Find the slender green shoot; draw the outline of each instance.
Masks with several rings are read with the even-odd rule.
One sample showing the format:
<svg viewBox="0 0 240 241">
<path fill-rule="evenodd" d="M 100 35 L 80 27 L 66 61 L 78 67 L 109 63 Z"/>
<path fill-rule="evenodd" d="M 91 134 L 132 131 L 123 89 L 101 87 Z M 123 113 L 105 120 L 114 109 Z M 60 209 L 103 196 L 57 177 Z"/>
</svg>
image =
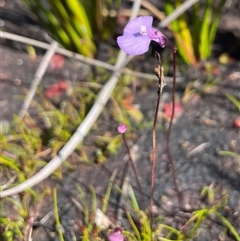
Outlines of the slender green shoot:
<svg viewBox="0 0 240 241">
<path fill-rule="evenodd" d="M 64 239 L 63 235 L 60 221 L 59 217 L 58 208 L 57 194 L 57 190 L 55 187 L 53 190 L 53 200 L 54 210 L 54 214 L 56 225 L 57 230 L 59 239 L 61 240 L 59 241 L 64 241 Z"/>
</svg>

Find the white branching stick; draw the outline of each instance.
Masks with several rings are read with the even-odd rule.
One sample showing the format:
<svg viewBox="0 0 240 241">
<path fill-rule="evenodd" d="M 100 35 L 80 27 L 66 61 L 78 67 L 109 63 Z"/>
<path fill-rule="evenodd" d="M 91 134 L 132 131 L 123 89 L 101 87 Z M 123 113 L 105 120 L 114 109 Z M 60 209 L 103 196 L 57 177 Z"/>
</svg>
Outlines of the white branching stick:
<svg viewBox="0 0 240 241">
<path fill-rule="evenodd" d="M 68 57 L 76 59 L 84 63 L 95 66 L 101 67 L 108 70 L 113 71 L 115 70 L 115 66 L 97 59 L 92 59 L 84 56 L 59 47 L 58 46 L 55 52 Z M 49 49 L 50 45 L 51 44 L 49 44 L 32 39 L 25 37 L 6 32 L 0 31 L 0 36 L 3 38 L 23 43 L 37 47 L 44 49 Z M 123 68 L 120 73 L 122 73 L 134 76 L 145 79 L 155 79 L 157 76 L 149 73 L 143 73 L 131 70 L 127 68 Z M 167 82 L 171 82 L 173 77 L 169 77 L 165 76 L 165 78 Z M 184 79 L 180 77 L 179 76 L 175 81 L 180 82 Z"/>
<path fill-rule="evenodd" d="M 22 119 L 27 112 L 27 111 L 36 92 L 38 86 L 51 60 L 56 50 L 58 45 L 57 42 L 53 41 L 53 42 L 50 46 L 50 47 L 44 56 L 36 72 L 33 80 L 32 81 L 31 86 L 27 95 L 21 108 L 19 115 L 21 119 Z"/>
<path fill-rule="evenodd" d="M 186 1 L 177 8 L 161 22 L 160 22 L 158 26 L 161 28 L 163 28 L 167 26 L 173 21 L 176 19 L 187 10 L 197 2 L 200 0 L 188 0 Z"/>
<path fill-rule="evenodd" d="M 91 128 L 97 119 L 103 109 L 104 105 L 106 104 L 110 97 L 113 90 L 118 82 L 118 78 L 120 75 L 119 69 L 121 69 L 127 64 L 128 60 L 126 60 L 127 55 L 122 51 L 120 51 L 115 67 L 115 70 L 108 81 L 100 92 L 96 101 L 92 108 L 71 138 L 59 152 L 57 156 L 53 158 L 50 162 L 37 173 L 33 176 L 27 180 L 15 187 L 0 192 L 0 198 L 16 194 L 21 192 L 36 185 L 45 179 L 53 173 L 69 156 L 75 149 L 83 139 Z M 141 0 L 136 0 L 134 3 L 131 18 L 132 19 L 136 17 L 141 4 Z"/>
<path fill-rule="evenodd" d="M 15 187 L 0 192 L 0 198 L 16 194 L 36 185 L 45 179 L 55 171 L 69 156 L 73 152 L 77 146 L 83 139 L 97 119 L 101 112 L 104 106 L 107 102 L 113 90 L 117 83 L 119 75 L 123 68 L 127 63 L 126 58 L 126 54 L 120 50 L 116 64 L 114 67 L 115 70 L 109 80 L 105 85 L 101 91 L 96 102 L 84 120 L 70 139 L 60 151 L 58 155 L 51 160 L 48 164 L 32 177 Z M 188 0 L 182 5 L 174 11 L 171 15 L 161 22 L 160 27 L 164 27 L 179 16 L 196 2 L 199 0 Z M 141 4 L 141 0 L 134 1 L 132 14 L 130 20 L 136 17 L 138 13 Z M 4 32 L 0 32 L 1 38 Z"/>
</svg>

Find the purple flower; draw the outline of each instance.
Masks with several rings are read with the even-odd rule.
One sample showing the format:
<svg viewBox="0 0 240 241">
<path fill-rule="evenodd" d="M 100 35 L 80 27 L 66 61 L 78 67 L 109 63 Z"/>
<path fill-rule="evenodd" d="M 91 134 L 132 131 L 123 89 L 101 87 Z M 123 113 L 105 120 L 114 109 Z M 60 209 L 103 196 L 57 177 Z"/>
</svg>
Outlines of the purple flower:
<svg viewBox="0 0 240 241">
<path fill-rule="evenodd" d="M 118 227 L 114 228 L 114 229 L 110 235 L 109 238 L 110 241 L 124 241 L 124 237 L 122 233 L 122 229 Z"/>
<path fill-rule="evenodd" d="M 154 28 L 152 28 L 153 17 L 151 16 L 141 16 L 129 22 L 124 29 L 123 35 L 118 37 L 117 42 L 120 48 L 125 52 L 130 55 L 139 55 L 144 53 L 148 51 L 151 40 L 158 42 L 161 47 L 163 48 L 165 47 L 165 43 L 167 39 L 161 32 Z"/>
<path fill-rule="evenodd" d="M 120 124 L 117 129 L 119 130 L 117 131 L 121 134 L 124 134 L 127 130 L 127 125 L 123 124 Z"/>
</svg>

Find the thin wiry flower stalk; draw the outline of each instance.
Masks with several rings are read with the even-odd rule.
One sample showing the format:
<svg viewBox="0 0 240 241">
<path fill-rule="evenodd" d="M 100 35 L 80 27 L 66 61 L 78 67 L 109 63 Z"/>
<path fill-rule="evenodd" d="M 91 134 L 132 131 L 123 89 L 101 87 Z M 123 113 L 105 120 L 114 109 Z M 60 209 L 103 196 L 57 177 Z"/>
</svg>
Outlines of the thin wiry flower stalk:
<svg viewBox="0 0 240 241">
<path fill-rule="evenodd" d="M 173 181 L 174 182 L 175 190 L 177 194 L 178 200 L 178 204 L 180 208 L 181 202 L 181 195 L 179 185 L 177 179 L 176 172 L 172 157 L 170 149 L 170 138 L 171 130 L 173 122 L 175 110 L 175 98 L 176 80 L 175 82 L 176 74 L 176 54 L 177 48 L 175 47 L 173 47 L 173 75 L 172 100 L 172 110 L 171 117 L 167 132 L 166 139 L 166 150 L 169 163 Z"/>
<path fill-rule="evenodd" d="M 155 111 L 153 127 L 152 132 L 152 158 L 151 175 L 150 198 L 151 196 L 150 203 L 150 211 L 151 225 L 152 223 L 152 214 L 153 204 L 154 184 L 155 175 L 156 157 L 156 128 L 158 116 L 159 106 L 163 88 L 165 85 L 164 72 L 163 68 L 161 64 L 161 60 L 160 55 L 159 53 L 155 52 L 156 64 L 155 73 L 158 78 L 159 82 L 158 89 L 158 94 L 157 103 Z"/>
<path fill-rule="evenodd" d="M 139 191 L 141 195 L 142 201 L 145 201 L 142 189 L 140 183 L 136 170 L 133 159 L 132 158 L 132 157 L 129 146 L 128 146 L 124 133 L 122 134 L 122 138 L 124 142 L 125 146 L 127 150 L 128 155 L 129 157 L 133 172 L 134 172 L 135 178 Z"/>
</svg>

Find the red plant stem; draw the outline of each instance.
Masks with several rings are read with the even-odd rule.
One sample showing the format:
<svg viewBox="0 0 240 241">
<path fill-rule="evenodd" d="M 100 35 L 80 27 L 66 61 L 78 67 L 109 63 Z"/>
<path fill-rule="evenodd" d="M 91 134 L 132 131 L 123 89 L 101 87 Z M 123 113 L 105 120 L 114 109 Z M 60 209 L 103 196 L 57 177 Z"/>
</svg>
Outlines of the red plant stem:
<svg viewBox="0 0 240 241">
<path fill-rule="evenodd" d="M 176 56 L 177 48 L 175 47 L 173 47 L 173 76 L 172 95 L 172 110 L 171 117 L 167 132 L 166 137 L 166 150 L 169 163 L 173 181 L 174 182 L 175 190 L 177 194 L 178 198 L 178 204 L 180 208 L 181 198 L 179 186 L 177 180 L 176 172 L 172 157 L 170 150 L 170 137 L 175 110 L 175 98 L 176 80 Z"/>
<path fill-rule="evenodd" d="M 155 176 L 156 156 L 156 128 L 158 116 L 159 107 L 160 103 L 161 93 L 162 95 L 162 90 L 165 84 L 163 73 L 163 69 L 161 65 L 161 61 L 160 56 L 157 52 L 155 52 L 155 56 L 157 65 L 155 69 L 155 72 L 157 76 L 159 81 L 158 92 L 157 91 L 158 94 L 157 103 L 155 111 L 153 127 L 152 132 L 152 158 L 151 175 L 150 200 L 150 212 L 151 228 L 153 231 L 153 215 L 152 217 L 153 204 L 154 184 Z"/>
<path fill-rule="evenodd" d="M 153 202 L 154 184 L 155 175 L 156 157 L 156 127 L 158 114 L 160 101 L 160 94 L 158 90 L 158 95 L 157 104 L 154 117 L 154 120 L 152 132 L 152 159 L 151 176 L 151 199 L 150 204 L 151 210 L 153 206 Z"/>
<path fill-rule="evenodd" d="M 143 193 L 138 177 L 134 163 L 133 158 L 132 160 L 130 149 L 127 143 L 124 133 L 122 135 L 123 141 L 127 150 L 129 157 L 131 165 L 135 175 L 136 181 L 139 191 L 141 195 L 141 197 L 144 201 L 144 197 Z"/>
</svg>

